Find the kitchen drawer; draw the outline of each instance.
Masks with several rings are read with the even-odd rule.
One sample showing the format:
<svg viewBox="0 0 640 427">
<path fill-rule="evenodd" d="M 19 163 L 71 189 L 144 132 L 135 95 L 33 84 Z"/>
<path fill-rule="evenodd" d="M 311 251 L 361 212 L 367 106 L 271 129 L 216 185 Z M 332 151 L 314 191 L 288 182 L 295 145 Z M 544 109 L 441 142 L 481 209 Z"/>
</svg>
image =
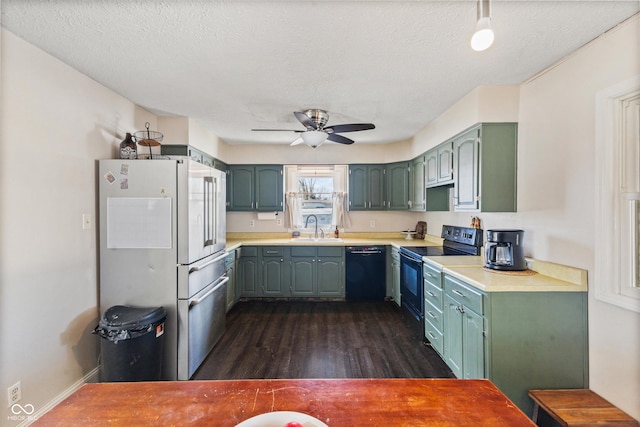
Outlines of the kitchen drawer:
<svg viewBox="0 0 640 427">
<path fill-rule="evenodd" d="M 444 285 L 446 294 L 450 295 L 453 299 L 479 314 L 483 315 L 483 306 L 482 302 L 483 294 L 474 288 L 455 278 L 445 275 L 445 280 Z"/>
<path fill-rule="evenodd" d="M 444 348 L 443 335 L 432 323 L 425 319 L 424 326 L 425 338 L 430 342 L 432 346 L 440 355 L 444 355 Z"/>
<path fill-rule="evenodd" d="M 317 255 L 320 257 L 340 257 L 343 255 L 344 249 L 343 247 L 329 247 L 323 246 L 321 247 L 317 247 Z"/>
<path fill-rule="evenodd" d="M 256 257 L 258 253 L 258 248 L 254 246 L 253 247 L 245 246 L 247 247 L 243 246 L 239 249 L 240 253 L 240 257 Z"/>
<path fill-rule="evenodd" d="M 281 257 L 285 256 L 286 247 L 262 247 L 261 250 L 262 256 L 265 257 L 273 256 L 274 257 Z"/>
<path fill-rule="evenodd" d="M 424 295 L 425 301 L 428 301 L 436 307 L 441 309 L 443 306 L 443 290 L 439 287 L 437 287 L 425 279 L 423 282 L 424 288 Z"/>
<path fill-rule="evenodd" d="M 294 257 L 315 257 L 317 253 L 317 248 L 313 246 L 292 246 L 291 249 L 291 256 Z"/>
<path fill-rule="evenodd" d="M 424 280 L 434 285 L 435 287 L 442 288 L 442 275 L 441 271 L 435 268 L 427 263 L 423 263 L 423 274 Z"/>
<path fill-rule="evenodd" d="M 443 319 L 444 319 L 442 310 L 432 305 L 429 301 L 425 299 L 425 309 L 424 307 L 425 312 L 424 316 L 426 320 L 427 320 L 442 333 L 444 324 Z"/>
</svg>

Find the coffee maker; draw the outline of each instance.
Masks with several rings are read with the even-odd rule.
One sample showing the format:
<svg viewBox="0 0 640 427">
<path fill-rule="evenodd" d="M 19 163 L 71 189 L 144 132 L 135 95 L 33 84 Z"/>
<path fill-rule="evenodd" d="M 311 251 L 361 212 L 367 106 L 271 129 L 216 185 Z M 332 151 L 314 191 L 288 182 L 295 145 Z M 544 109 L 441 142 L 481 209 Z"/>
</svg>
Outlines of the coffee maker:
<svg viewBox="0 0 640 427">
<path fill-rule="evenodd" d="M 526 270 L 527 266 L 523 250 L 522 242 L 524 230 L 505 230 L 487 230 L 486 234 L 485 257 L 485 267 L 496 270 L 513 271 L 519 271 Z"/>
</svg>

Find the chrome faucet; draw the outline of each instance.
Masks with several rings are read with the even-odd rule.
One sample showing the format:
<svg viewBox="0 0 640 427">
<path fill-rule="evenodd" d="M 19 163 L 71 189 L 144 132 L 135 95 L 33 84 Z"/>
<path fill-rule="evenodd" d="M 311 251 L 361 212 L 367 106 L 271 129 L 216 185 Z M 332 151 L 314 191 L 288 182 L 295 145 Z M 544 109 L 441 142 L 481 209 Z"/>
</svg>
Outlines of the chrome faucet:
<svg viewBox="0 0 640 427">
<path fill-rule="evenodd" d="M 315 214 L 311 214 L 307 216 L 305 223 L 305 228 L 307 228 L 308 224 L 310 218 L 313 217 L 315 221 L 315 233 L 314 238 L 318 239 L 318 220 L 316 215 Z"/>
</svg>

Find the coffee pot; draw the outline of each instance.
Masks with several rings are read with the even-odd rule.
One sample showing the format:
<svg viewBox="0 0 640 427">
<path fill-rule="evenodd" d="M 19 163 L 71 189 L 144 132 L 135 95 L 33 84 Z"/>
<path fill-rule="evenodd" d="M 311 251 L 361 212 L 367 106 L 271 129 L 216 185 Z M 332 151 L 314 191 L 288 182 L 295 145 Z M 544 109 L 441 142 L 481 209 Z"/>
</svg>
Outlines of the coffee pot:
<svg viewBox="0 0 640 427">
<path fill-rule="evenodd" d="M 496 270 L 515 271 L 521 271 L 527 269 L 522 243 L 524 230 L 505 230 L 487 230 L 486 235 L 487 240 L 485 246 L 485 267 Z"/>
</svg>

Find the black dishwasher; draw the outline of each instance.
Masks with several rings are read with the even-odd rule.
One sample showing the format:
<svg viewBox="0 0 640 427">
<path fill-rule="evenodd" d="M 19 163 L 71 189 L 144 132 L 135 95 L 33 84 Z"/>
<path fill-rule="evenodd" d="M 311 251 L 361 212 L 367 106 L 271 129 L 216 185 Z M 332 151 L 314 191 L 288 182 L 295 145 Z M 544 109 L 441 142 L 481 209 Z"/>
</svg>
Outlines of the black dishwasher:
<svg viewBox="0 0 640 427">
<path fill-rule="evenodd" d="M 346 287 L 345 292 L 347 300 L 377 300 L 384 301 L 386 294 L 386 271 L 385 246 L 349 246 L 345 248 L 346 264 Z"/>
</svg>

